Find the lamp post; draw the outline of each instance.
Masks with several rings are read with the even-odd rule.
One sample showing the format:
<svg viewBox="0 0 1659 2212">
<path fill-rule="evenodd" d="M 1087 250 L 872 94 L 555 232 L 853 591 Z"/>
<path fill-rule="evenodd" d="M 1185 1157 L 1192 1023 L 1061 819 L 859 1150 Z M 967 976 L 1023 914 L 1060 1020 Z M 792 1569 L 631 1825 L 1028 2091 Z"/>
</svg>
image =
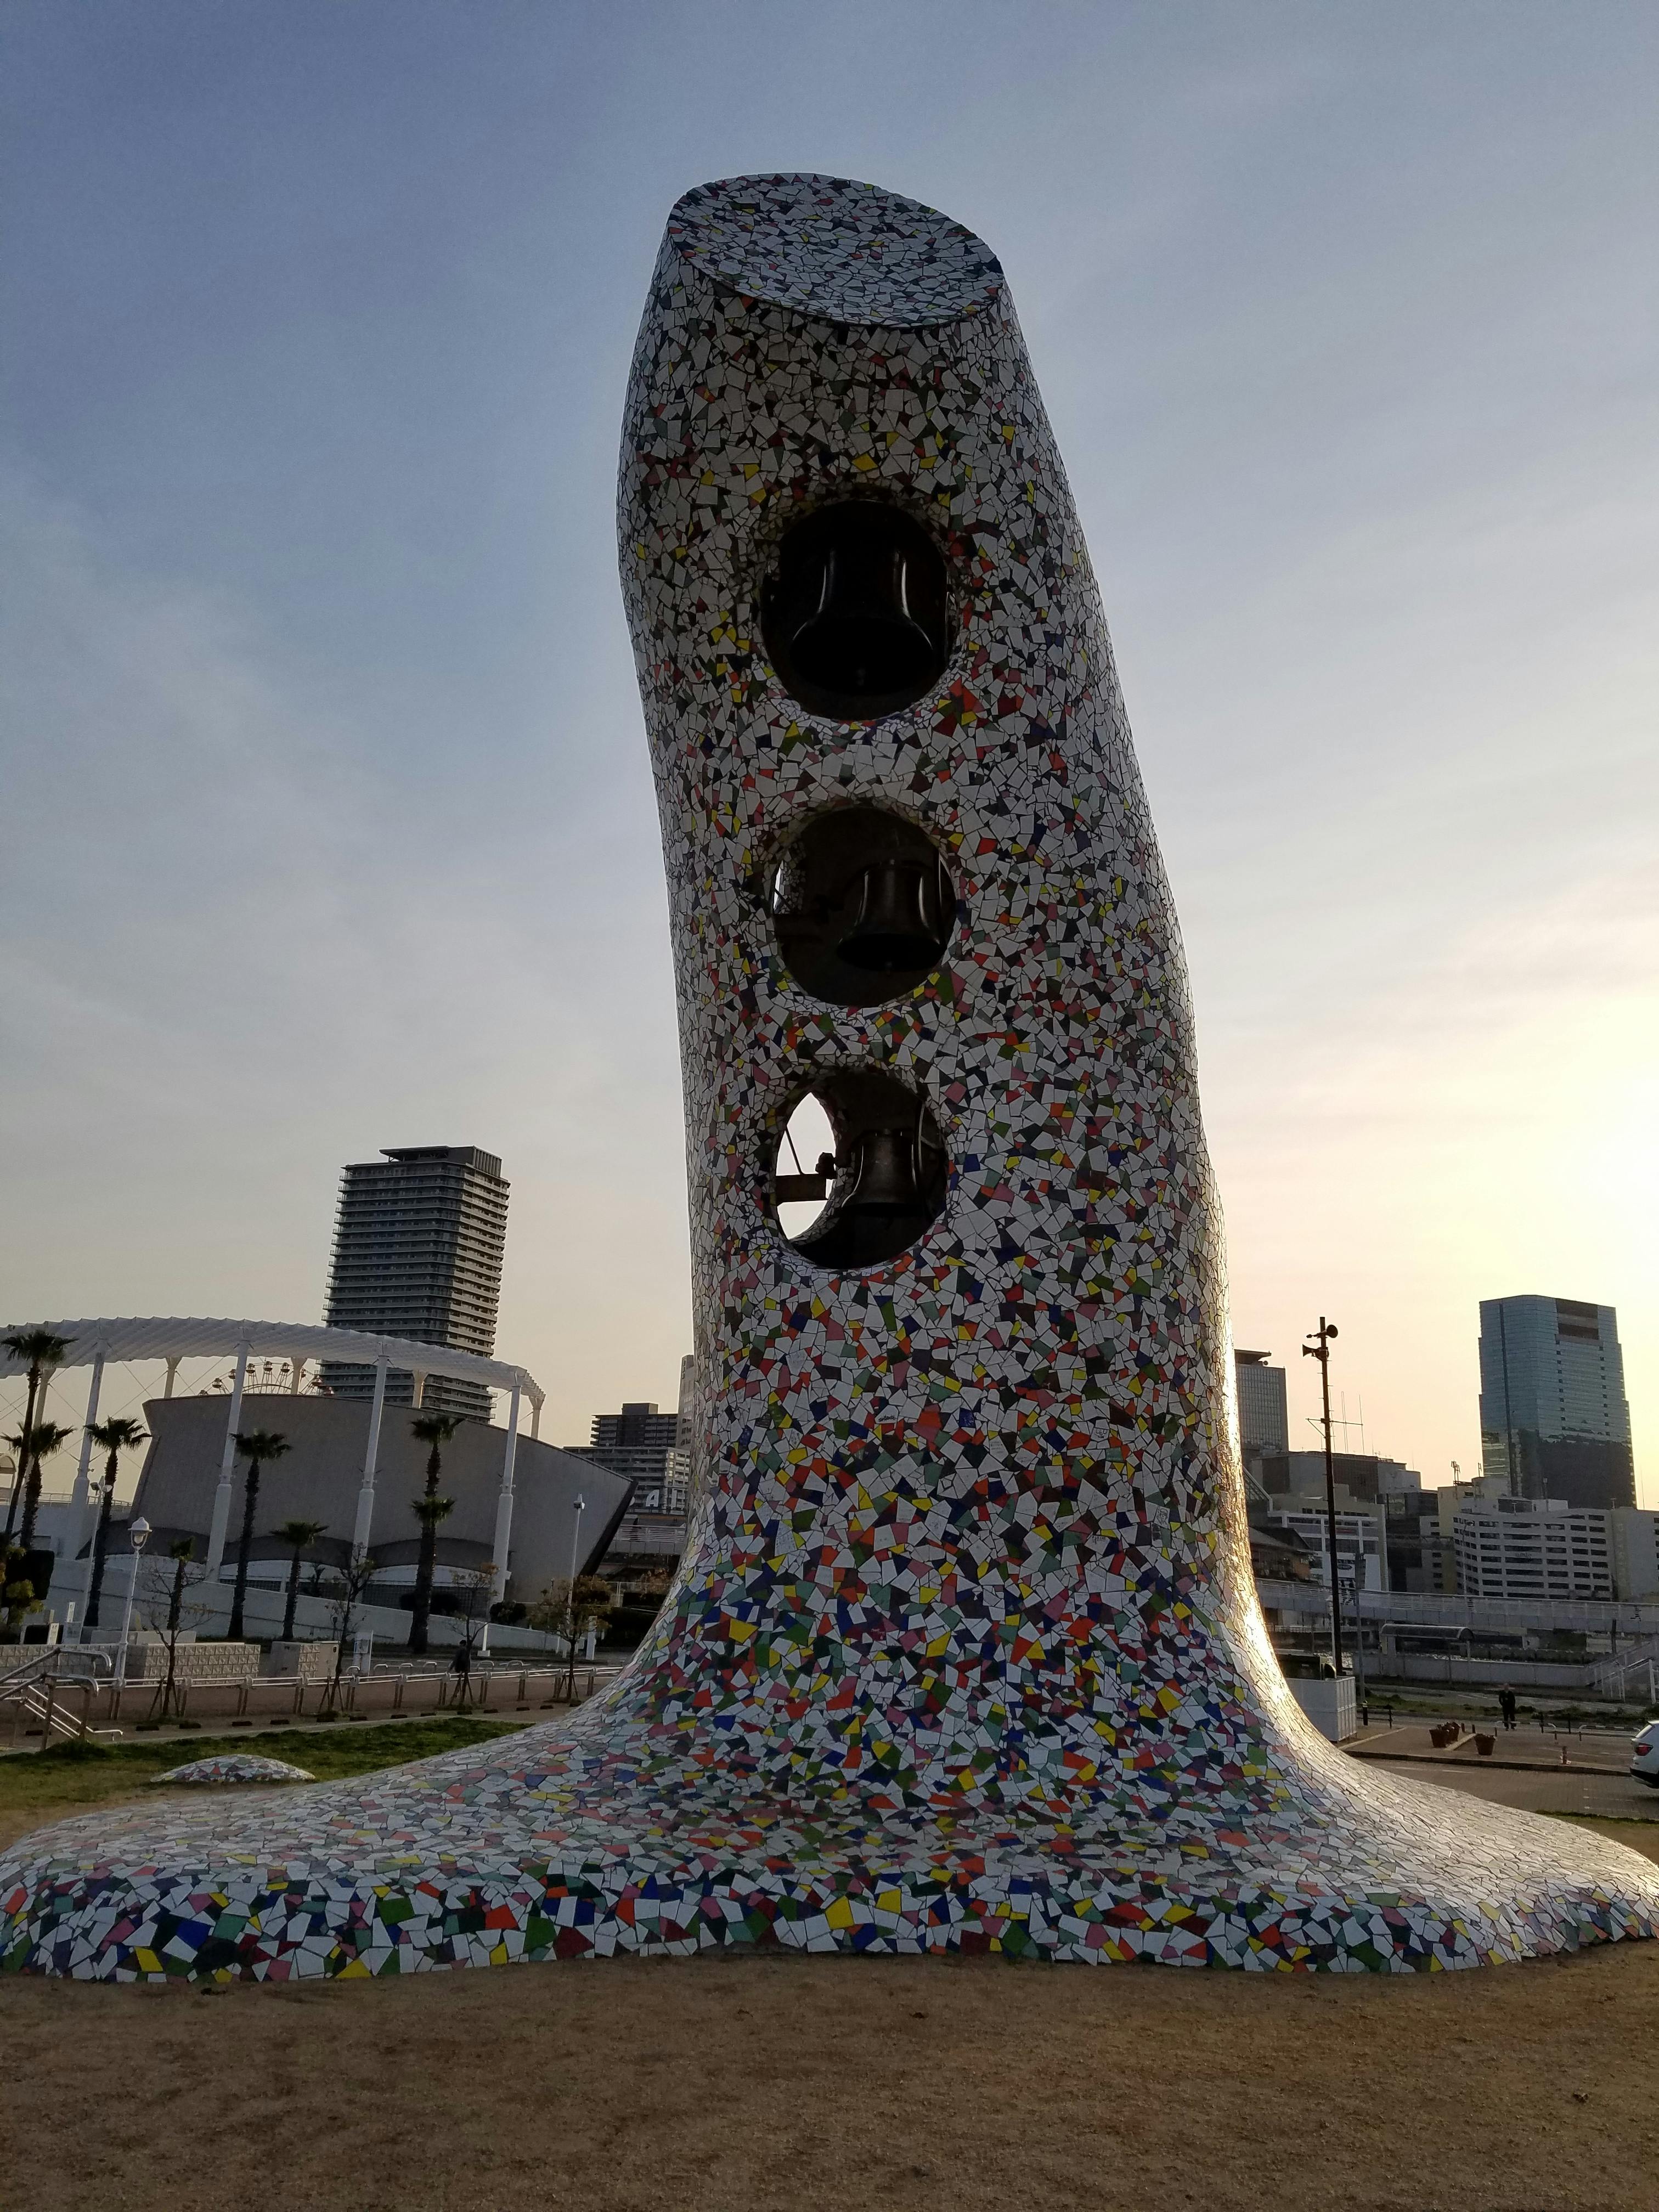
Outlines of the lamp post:
<svg viewBox="0 0 1659 2212">
<path fill-rule="evenodd" d="M 1340 1332 L 1322 1315 L 1312 1340 L 1303 1343 L 1303 1353 L 1316 1358 L 1321 1366 L 1328 1578 L 1330 1592 L 1332 1659 L 1339 1680 L 1343 1671 L 1342 1638 L 1329 1382 L 1329 1346 Z"/>
<path fill-rule="evenodd" d="M 128 1646 L 141 1553 L 150 1533 L 150 1524 L 141 1516 L 131 1523 L 128 1531 L 132 1557 L 131 1569 L 125 1603 L 120 1642 L 116 1662 L 114 1686 L 118 1694 L 124 1688 Z"/>
<path fill-rule="evenodd" d="M 575 1594 L 580 1553 L 580 1528 L 586 1504 L 585 1498 L 579 1493 L 575 1498 L 569 1583 L 569 1650 L 567 1703 L 574 1707 L 576 1660 L 577 1622 Z"/>
</svg>

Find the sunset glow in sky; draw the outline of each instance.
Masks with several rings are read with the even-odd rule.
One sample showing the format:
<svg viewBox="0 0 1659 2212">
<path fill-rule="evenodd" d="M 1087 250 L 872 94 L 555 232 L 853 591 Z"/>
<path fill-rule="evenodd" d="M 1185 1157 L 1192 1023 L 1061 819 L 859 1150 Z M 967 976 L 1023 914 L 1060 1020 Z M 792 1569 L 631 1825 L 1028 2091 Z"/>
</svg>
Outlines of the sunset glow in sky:
<svg viewBox="0 0 1659 2212">
<path fill-rule="evenodd" d="M 1334 1380 L 1369 1443 L 1440 1480 L 1477 1465 L 1477 1301 L 1532 1291 L 1618 1306 L 1644 1502 L 1659 1504 L 1659 404 L 1651 242 L 1659 228 L 1659 15 L 1621 4 L 1414 6 L 562 6 L 551 0 L 77 8 L 12 0 L 3 80 L 4 816 L 0 1307 L 9 1319 L 127 1311 L 319 1319 L 338 1167 L 392 1144 L 474 1143 L 500 1153 L 514 1188 L 499 1348 L 544 1381 L 554 1442 L 628 1396 L 672 1404 L 690 1323 L 678 1056 L 655 809 L 615 571 L 612 502 L 623 379 L 665 216 L 689 185 L 741 171 L 813 168 L 879 181 L 970 223 L 1001 255 L 1084 517 L 1193 971 L 1206 1121 L 1228 1216 L 1236 1338 L 1285 1361 L 1300 1438 L 1316 1379 L 1296 1346 L 1323 1311 L 1341 1325 Z"/>
</svg>

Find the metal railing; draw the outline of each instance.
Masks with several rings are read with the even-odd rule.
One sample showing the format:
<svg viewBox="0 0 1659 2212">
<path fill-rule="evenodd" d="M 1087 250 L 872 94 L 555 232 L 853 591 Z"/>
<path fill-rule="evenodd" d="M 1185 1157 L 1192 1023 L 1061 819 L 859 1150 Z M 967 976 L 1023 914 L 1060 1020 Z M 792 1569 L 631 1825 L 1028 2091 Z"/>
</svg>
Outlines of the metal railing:
<svg viewBox="0 0 1659 2212">
<path fill-rule="evenodd" d="M 111 1656 L 98 1649 L 54 1645 L 38 1650 L 30 1658 L 0 1673 L 0 1706 L 12 1708 L 11 1741 L 15 1745 L 25 1735 L 40 1734 L 46 1743 L 55 1736 L 83 1738 L 98 1732 L 90 1726 L 89 1714 L 100 1675 L 109 1673 Z M 80 1713 L 73 1714 L 64 1693 L 79 1690 L 82 1695 Z"/>
<path fill-rule="evenodd" d="M 31 1735 L 122 1734 L 126 1728 L 276 1727 L 334 1719 L 359 1722 L 434 1717 L 445 1713 L 507 1714 L 569 1705 L 572 1685 L 568 1662 L 542 1666 L 484 1662 L 460 1673 L 441 1661 L 320 1675 L 254 1675 L 235 1680 L 176 1676 L 169 1689 L 164 1677 L 110 1680 L 108 1657 L 82 1647 L 65 1651 L 64 1659 L 91 1658 L 92 1668 L 67 1670 L 64 1680 L 31 1668 L 13 1671 L 30 1678 L 9 1692 L 6 1677 L 0 1677 L 0 1703 L 13 1702 L 12 1743 Z M 617 1670 L 594 1663 L 577 1665 L 574 1703 L 582 1705 L 600 1690 Z"/>
</svg>

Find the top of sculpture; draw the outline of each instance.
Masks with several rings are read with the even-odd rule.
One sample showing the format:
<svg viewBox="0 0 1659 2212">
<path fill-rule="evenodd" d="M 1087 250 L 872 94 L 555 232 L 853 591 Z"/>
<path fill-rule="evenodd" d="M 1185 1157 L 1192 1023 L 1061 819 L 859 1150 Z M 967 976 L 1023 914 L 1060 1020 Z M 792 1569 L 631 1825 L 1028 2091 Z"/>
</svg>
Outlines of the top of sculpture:
<svg viewBox="0 0 1659 2212">
<path fill-rule="evenodd" d="M 1003 289 L 1002 268 L 989 247 L 966 228 L 923 204 L 862 182 L 809 174 L 776 174 L 731 179 L 701 185 L 684 194 L 672 212 L 667 232 L 682 255 L 704 273 L 745 296 L 840 322 L 902 329 L 949 322 L 978 312 Z"/>
</svg>

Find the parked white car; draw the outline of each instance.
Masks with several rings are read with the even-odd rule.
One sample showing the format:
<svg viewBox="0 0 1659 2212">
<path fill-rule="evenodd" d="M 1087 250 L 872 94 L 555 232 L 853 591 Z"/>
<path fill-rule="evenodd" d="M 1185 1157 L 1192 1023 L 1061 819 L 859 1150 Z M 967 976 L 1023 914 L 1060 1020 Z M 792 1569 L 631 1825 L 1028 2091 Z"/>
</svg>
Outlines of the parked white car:
<svg viewBox="0 0 1659 2212">
<path fill-rule="evenodd" d="M 1659 1789 L 1659 1722 L 1653 1722 L 1644 1728 L 1632 1739 L 1632 1756 L 1630 1771 L 1633 1777 Z"/>
</svg>

